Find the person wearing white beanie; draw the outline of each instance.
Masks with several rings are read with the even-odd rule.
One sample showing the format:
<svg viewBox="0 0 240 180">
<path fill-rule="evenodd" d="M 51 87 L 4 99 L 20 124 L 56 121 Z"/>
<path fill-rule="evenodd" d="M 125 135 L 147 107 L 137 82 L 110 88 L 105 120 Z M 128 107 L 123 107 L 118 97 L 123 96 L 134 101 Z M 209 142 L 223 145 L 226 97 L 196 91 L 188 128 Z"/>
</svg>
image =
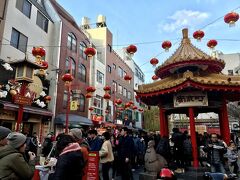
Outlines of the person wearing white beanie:
<svg viewBox="0 0 240 180">
<path fill-rule="evenodd" d="M 36 157 L 34 153 L 30 152 L 29 153 L 30 159 L 28 164 L 24 158 L 24 154 L 26 147 L 26 136 L 21 133 L 15 132 L 11 132 L 13 133 L 8 134 L 7 138 L 8 142 L 8 145 L 0 147 L 0 179 L 21 179 L 25 180 L 30 179 L 33 177 L 35 165 L 35 157 Z"/>
</svg>

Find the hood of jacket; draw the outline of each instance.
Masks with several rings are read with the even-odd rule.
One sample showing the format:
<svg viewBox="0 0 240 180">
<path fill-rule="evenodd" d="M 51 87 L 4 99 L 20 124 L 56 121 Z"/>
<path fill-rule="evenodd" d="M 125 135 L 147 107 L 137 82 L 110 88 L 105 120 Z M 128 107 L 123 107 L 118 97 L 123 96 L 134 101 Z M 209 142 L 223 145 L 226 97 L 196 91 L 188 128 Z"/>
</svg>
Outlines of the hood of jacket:
<svg viewBox="0 0 240 180">
<path fill-rule="evenodd" d="M 11 146 L 9 145 L 5 145 L 7 146 L 1 146 L 0 149 L 0 159 L 10 154 L 15 153 L 21 153 L 15 149 Z"/>
<path fill-rule="evenodd" d="M 71 143 L 66 147 L 65 147 L 60 155 L 60 156 L 69 152 L 72 152 L 81 150 L 81 148 L 79 144 L 77 143 Z"/>
</svg>

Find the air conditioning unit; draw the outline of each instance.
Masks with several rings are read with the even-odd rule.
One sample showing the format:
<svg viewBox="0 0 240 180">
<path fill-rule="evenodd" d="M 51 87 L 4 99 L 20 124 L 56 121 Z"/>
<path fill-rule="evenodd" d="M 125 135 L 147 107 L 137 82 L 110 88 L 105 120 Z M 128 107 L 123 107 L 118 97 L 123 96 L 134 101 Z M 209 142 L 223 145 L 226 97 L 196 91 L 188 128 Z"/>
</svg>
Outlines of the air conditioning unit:
<svg viewBox="0 0 240 180">
<path fill-rule="evenodd" d="M 231 130 L 235 131 L 239 131 L 240 129 L 239 123 L 237 122 L 233 122 L 231 125 Z"/>
</svg>

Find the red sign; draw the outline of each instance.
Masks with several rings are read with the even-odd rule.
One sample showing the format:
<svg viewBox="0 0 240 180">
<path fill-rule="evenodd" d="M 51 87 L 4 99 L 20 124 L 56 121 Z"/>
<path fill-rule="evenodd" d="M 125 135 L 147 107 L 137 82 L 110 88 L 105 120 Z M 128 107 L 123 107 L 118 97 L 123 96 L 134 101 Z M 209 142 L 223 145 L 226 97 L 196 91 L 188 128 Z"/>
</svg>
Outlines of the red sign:
<svg viewBox="0 0 240 180">
<path fill-rule="evenodd" d="M 19 95 L 15 95 L 14 99 L 14 103 L 16 104 L 25 105 L 31 105 L 32 103 L 32 99 L 24 96 Z"/>
<path fill-rule="evenodd" d="M 89 152 L 88 158 L 87 171 L 87 180 L 99 180 L 99 153 L 94 151 L 95 152 Z"/>
</svg>

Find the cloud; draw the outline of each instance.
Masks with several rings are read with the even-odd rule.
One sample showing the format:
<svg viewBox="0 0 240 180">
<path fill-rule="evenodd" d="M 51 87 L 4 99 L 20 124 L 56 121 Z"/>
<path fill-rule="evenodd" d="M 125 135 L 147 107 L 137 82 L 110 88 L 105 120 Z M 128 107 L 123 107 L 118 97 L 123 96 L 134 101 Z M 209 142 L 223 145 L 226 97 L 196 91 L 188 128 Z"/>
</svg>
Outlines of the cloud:
<svg viewBox="0 0 240 180">
<path fill-rule="evenodd" d="M 200 24 L 206 20 L 210 15 L 209 13 L 205 12 L 196 11 L 188 10 L 181 10 L 177 11 L 172 15 L 168 17 L 169 21 L 168 23 L 163 23 L 159 24 L 160 31 L 171 32 L 172 32 L 183 27 L 194 27 Z"/>
</svg>

